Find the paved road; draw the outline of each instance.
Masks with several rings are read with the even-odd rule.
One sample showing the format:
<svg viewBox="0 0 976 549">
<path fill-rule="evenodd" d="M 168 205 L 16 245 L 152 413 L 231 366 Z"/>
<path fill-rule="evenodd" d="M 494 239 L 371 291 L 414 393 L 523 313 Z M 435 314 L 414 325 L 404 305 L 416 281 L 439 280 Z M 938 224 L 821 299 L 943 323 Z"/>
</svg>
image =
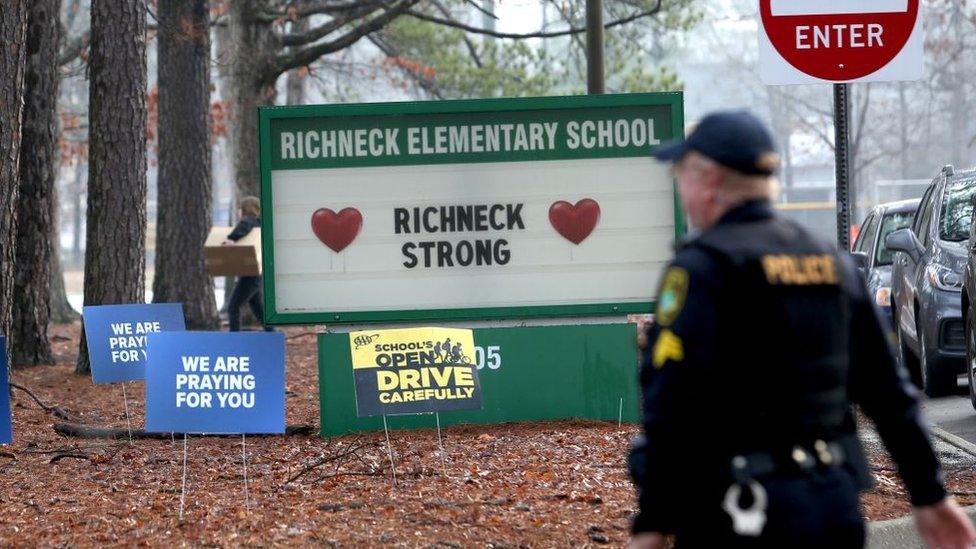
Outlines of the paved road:
<svg viewBox="0 0 976 549">
<path fill-rule="evenodd" d="M 924 401 L 922 405 L 926 419 L 937 426 L 976 445 L 976 410 L 971 406 L 968 392 L 963 395 L 944 397 Z M 967 390 L 960 383 L 960 391 Z"/>
</svg>

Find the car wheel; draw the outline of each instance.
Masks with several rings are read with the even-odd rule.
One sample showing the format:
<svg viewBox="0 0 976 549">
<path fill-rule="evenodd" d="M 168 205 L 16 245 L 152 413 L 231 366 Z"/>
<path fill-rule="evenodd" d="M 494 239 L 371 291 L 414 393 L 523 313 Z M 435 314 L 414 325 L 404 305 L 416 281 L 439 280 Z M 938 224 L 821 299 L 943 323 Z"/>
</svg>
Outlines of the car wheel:
<svg viewBox="0 0 976 549">
<path fill-rule="evenodd" d="M 976 409 L 976 384 L 974 384 L 974 377 L 976 377 L 976 322 L 972 311 L 967 313 L 966 324 L 966 331 L 967 335 L 966 340 L 966 357 L 967 375 L 969 388 L 968 388 L 972 406 Z"/>
<path fill-rule="evenodd" d="M 920 368 L 923 379 L 922 382 L 924 393 L 930 397 L 936 397 L 945 396 L 954 393 L 956 389 L 955 376 L 948 375 L 940 369 L 941 361 L 930 359 L 928 346 L 924 332 L 919 328 L 920 356 Z"/>
<path fill-rule="evenodd" d="M 900 328 L 896 328 L 899 352 L 898 356 L 900 364 L 908 373 L 911 381 L 920 391 L 923 390 L 923 380 L 919 361 L 912 352 L 905 342 Z M 897 326 L 897 319 L 894 324 Z"/>
</svg>

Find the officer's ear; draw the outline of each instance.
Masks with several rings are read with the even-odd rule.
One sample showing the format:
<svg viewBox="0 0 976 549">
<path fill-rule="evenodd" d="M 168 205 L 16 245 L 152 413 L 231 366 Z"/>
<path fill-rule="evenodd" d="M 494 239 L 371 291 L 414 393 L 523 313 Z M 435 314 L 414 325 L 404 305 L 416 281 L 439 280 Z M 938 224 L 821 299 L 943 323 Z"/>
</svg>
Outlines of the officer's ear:
<svg viewBox="0 0 976 549">
<path fill-rule="evenodd" d="M 723 187 L 725 183 L 725 172 L 718 166 L 714 164 L 709 164 L 703 168 L 701 180 L 710 197 L 719 197 L 723 191 Z"/>
</svg>

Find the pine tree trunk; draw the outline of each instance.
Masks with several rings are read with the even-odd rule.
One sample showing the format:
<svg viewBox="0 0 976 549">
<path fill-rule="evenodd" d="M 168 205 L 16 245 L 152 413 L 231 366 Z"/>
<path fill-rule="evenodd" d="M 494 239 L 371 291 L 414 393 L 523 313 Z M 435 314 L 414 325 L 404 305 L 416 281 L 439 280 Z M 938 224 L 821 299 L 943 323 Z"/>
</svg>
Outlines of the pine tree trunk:
<svg viewBox="0 0 976 549">
<path fill-rule="evenodd" d="M 208 11 L 206 0 L 160 2 L 158 10 L 159 160 L 157 235 L 154 287 L 154 302 L 182 302 L 188 328 L 199 329 L 216 329 L 219 325 L 214 294 L 213 279 L 206 273 L 203 256 L 203 246 L 211 226 L 212 185 L 209 117 L 210 95 L 209 55 L 210 51 Z"/>
<path fill-rule="evenodd" d="M 144 0 L 93 0 L 91 14 L 91 52 L 89 60 L 90 89 L 89 100 L 89 169 L 84 294 L 85 305 L 129 303 L 144 303 L 145 296 L 146 183 L 146 123 L 146 8 Z M 90 372 L 86 341 L 83 331 L 76 372 L 82 375 Z"/>
<path fill-rule="evenodd" d="M 12 361 L 15 366 L 51 364 L 54 360 L 47 334 L 50 312 L 51 256 L 59 252 L 52 247 L 51 233 L 56 230 L 57 203 L 54 190 L 59 162 L 57 142 L 56 108 L 58 83 L 57 58 L 60 47 L 60 0 L 32 0 L 28 20 L 23 124 L 21 150 L 31 152 L 22 156 L 20 164 L 20 197 L 18 203 L 18 234 L 16 252 L 15 290 L 17 298 L 14 302 L 13 325 L 10 335 Z"/>
<path fill-rule="evenodd" d="M 25 65 L 25 41 L 27 18 L 27 4 L 25 0 L 2 0 L 0 4 L 0 334 L 9 334 L 12 324 L 12 306 L 14 302 L 14 281 L 16 249 L 18 186 Z M 8 371 L 10 366 L 8 345 Z"/>
<path fill-rule="evenodd" d="M 280 49 L 272 29 L 271 24 L 259 16 L 260 6 L 267 4 L 267 0 L 236 0 L 229 4 L 229 9 L 232 45 L 230 84 L 233 108 L 231 124 L 231 136 L 237 196 L 260 195 L 260 180 L 258 168 L 258 123 L 257 110 L 258 106 L 273 105 L 275 100 L 275 82 L 278 76 L 272 67 L 272 55 Z"/>
</svg>

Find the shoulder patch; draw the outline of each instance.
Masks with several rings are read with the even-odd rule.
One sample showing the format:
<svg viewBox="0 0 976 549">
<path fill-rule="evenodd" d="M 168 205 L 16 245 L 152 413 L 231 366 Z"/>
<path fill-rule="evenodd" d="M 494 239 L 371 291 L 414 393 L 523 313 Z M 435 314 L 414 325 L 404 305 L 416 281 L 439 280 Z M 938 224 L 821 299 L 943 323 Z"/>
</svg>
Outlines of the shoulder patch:
<svg viewBox="0 0 976 549">
<path fill-rule="evenodd" d="M 685 269 L 678 267 L 670 267 L 666 272 L 663 278 L 660 291 L 657 300 L 657 307 L 655 313 L 654 322 L 660 326 L 671 326 L 685 305 L 689 284 L 689 275 Z"/>
<path fill-rule="evenodd" d="M 669 360 L 676 363 L 683 361 L 684 357 L 683 343 L 681 339 L 670 330 L 665 330 L 660 333 L 653 350 L 653 364 L 656 369 L 661 369 Z"/>
</svg>

